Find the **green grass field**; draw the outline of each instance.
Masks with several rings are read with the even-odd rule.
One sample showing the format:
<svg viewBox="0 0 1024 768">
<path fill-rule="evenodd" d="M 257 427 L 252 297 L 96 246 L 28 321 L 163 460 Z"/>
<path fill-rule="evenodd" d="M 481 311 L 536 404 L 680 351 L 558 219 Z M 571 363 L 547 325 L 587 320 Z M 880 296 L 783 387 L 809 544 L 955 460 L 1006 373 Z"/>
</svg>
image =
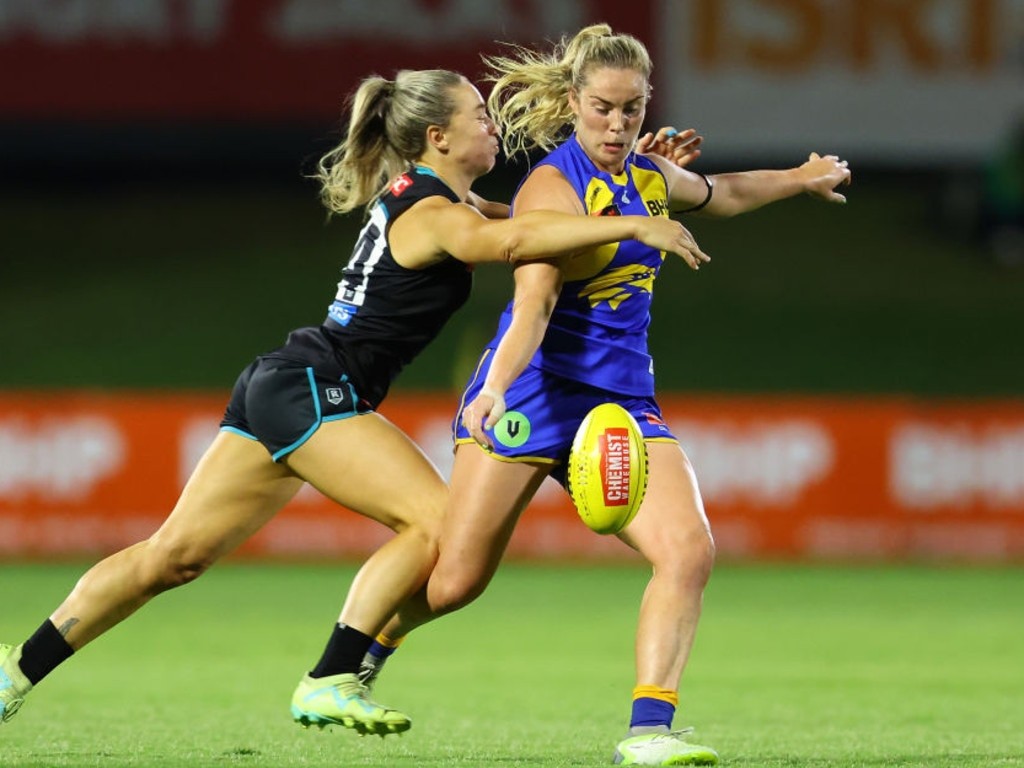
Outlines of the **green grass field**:
<svg viewBox="0 0 1024 768">
<path fill-rule="evenodd" d="M 383 740 L 338 730 L 305 731 L 290 722 L 287 703 L 298 677 L 318 656 L 353 572 L 351 566 L 258 565 L 229 561 L 186 588 L 163 596 L 61 668 L 34 691 L 17 717 L 0 728 L 0 766 L 275 766 L 596 766 L 608 763 L 615 740 L 625 728 L 632 680 L 632 629 L 645 569 L 631 565 L 601 567 L 506 564 L 488 593 L 475 604 L 420 631 L 394 658 L 378 688 L 379 699 L 408 710 L 415 718 L 412 732 Z M 725 564 L 716 571 L 707 595 L 704 621 L 684 683 L 677 725 L 695 724 L 703 742 L 716 746 L 729 766 L 910 766 L 919 767 L 1024 766 L 1024 570 L 990 568 L 743 566 Z M 0 639 L 18 641 L 31 632 L 74 583 L 82 568 L 68 565 L 2 565 L 0 569 Z"/>
</svg>

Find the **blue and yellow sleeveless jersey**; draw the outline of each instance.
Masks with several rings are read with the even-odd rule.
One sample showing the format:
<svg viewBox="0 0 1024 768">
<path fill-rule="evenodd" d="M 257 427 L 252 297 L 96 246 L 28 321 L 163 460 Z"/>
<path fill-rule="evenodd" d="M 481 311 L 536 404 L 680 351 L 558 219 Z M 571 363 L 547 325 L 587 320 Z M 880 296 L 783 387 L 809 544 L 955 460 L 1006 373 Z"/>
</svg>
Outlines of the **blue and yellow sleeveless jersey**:
<svg viewBox="0 0 1024 768">
<path fill-rule="evenodd" d="M 531 364 L 549 372 L 618 393 L 637 396 L 654 395 L 653 362 L 648 352 L 647 338 L 654 281 L 666 254 L 632 239 L 588 250 L 562 260 L 564 282 L 546 334 Z M 664 175 L 650 159 L 633 154 L 628 158 L 623 174 L 613 175 L 599 170 L 584 152 L 574 134 L 536 166 L 555 165 L 575 189 L 588 215 L 635 215 L 668 216 L 667 185 Z M 512 301 L 501 316 L 498 333 L 489 346 L 496 347 L 512 320 Z"/>
</svg>

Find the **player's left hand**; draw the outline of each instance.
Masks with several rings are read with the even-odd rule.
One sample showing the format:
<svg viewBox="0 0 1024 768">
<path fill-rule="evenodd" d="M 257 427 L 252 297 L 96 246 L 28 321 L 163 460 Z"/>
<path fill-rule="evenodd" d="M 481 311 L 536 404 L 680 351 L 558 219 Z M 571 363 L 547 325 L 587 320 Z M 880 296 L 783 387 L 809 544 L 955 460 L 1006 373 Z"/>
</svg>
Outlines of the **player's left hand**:
<svg viewBox="0 0 1024 768">
<path fill-rule="evenodd" d="M 804 184 L 805 191 L 809 194 L 829 202 L 840 203 L 846 203 L 846 197 L 834 190 L 841 185 L 849 185 L 852 180 L 852 174 L 848 166 L 848 162 L 834 155 L 819 156 L 816 152 L 812 152 L 808 160 L 799 167 L 799 172 Z"/>
<path fill-rule="evenodd" d="M 493 443 L 489 435 L 484 430 L 492 430 L 507 410 L 504 398 L 501 394 L 490 388 L 485 386 L 463 411 L 462 418 L 463 425 L 477 443 L 487 451 L 493 450 Z"/>
<path fill-rule="evenodd" d="M 655 133 L 648 132 L 639 139 L 636 145 L 636 152 L 642 154 L 652 154 L 661 156 L 679 167 L 684 168 L 701 155 L 700 145 L 703 141 L 703 137 L 699 136 L 695 129 L 687 129 L 681 132 L 671 127 L 662 127 Z"/>
</svg>

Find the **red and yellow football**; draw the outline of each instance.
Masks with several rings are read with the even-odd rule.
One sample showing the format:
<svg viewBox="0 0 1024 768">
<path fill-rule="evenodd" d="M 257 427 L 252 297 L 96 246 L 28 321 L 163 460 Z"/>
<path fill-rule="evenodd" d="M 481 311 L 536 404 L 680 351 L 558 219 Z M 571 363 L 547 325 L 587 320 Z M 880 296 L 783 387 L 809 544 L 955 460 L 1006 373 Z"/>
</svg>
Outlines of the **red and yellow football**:
<svg viewBox="0 0 1024 768">
<path fill-rule="evenodd" d="M 624 529 L 634 518 L 642 502 L 648 482 L 648 457 L 643 437 L 635 420 L 625 409 L 614 403 L 604 403 L 591 410 L 577 430 L 570 453 L 567 470 L 567 487 L 581 519 L 592 530 L 600 534 L 614 534 Z"/>
</svg>

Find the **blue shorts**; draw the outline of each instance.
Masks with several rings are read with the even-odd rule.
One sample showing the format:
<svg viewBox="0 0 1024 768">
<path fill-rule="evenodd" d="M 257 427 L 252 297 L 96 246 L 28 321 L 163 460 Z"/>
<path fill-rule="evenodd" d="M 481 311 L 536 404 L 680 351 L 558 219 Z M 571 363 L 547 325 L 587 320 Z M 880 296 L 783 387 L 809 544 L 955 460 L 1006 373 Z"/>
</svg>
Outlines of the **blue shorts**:
<svg viewBox="0 0 1024 768">
<path fill-rule="evenodd" d="M 662 419 L 661 410 L 653 397 L 636 397 L 620 394 L 569 379 L 530 365 L 513 383 L 505 394 L 506 413 L 493 430 L 488 430 L 494 445 L 494 455 L 503 460 L 548 463 L 554 467 L 552 474 L 560 482 L 564 481 L 564 469 L 577 429 L 591 409 L 602 403 L 614 402 L 622 406 L 635 418 L 646 441 L 678 442 Z M 486 349 L 474 376 L 465 390 L 453 424 L 456 443 L 473 442 L 472 437 L 462 424 L 462 409 L 478 395 L 486 377 L 494 350 Z"/>
</svg>

